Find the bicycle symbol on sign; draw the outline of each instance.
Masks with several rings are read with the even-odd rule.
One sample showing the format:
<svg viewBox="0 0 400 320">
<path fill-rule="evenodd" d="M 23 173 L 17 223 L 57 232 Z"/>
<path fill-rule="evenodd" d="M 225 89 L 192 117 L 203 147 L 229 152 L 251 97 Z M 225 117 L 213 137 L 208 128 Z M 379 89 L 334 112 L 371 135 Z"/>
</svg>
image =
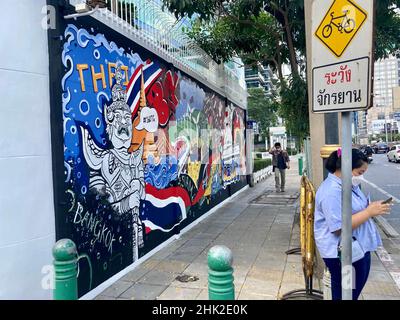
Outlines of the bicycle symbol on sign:
<svg viewBox="0 0 400 320">
<path fill-rule="evenodd" d="M 348 18 L 348 14 L 350 10 L 346 10 L 342 12 L 344 13 L 344 14 L 340 16 L 334 17 L 334 12 L 331 13 L 331 20 L 329 24 L 325 25 L 322 31 L 322 34 L 324 38 L 328 38 L 331 36 L 333 29 L 332 25 L 336 27 L 340 33 L 346 32 L 344 33 L 350 33 L 355 29 L 356 25 L 354 19 Z M 340 20 L 340 22 L 337 21 Z"/>
</svg>

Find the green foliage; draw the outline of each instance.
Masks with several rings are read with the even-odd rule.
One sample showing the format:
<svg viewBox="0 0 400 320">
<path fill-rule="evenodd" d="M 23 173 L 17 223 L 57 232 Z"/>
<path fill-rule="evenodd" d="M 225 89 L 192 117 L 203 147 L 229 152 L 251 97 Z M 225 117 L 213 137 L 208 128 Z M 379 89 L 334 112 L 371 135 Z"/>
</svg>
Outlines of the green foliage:
<svg viewBox="0 0 400 320">
<path fill-rule="evenodd" d="M 288 147 L 286 150 L 289 155 L 296 155 L 298 152 L 296 148 L 292 149 Z"/>
<path fill-rule="evenodd" d="M 389 129 L 387 137 L 388 136 L 389 143 L 392 142 L 400 141 L 400 134 L 392 133 L 391 133 Z M 369 142 L 372 143 L 370 142 L 374 140 L 377 141 L 386 141 L 386 134 L 384 133 L 382 134 L 377 134 L 375 138 L 371 137 L 369 137 Z"/>
<path fill-rule="evenodd" d="M 289 62 L 288 57 L 288 48 L 281 43 L 282 36 L 279 28 L 275 20 L 270 14 L 264 12 L 257 16 L 250 16 L 245 20 L 241 20 L 235 16 L 223 16 L 214 21 L 205 22 L 197 19 L 193 24 L 193 29 L 187 33 L 193 39 L 209 54 L 219 63 L 228 61 L 235 56 L 240 56 L 246 65 L 255 65 L 259 62 L 269 65 L 273 71 L 281 72 L 282 64 Z"/>
<path fill-rule="evenodd" d="M 174 13 L 177 18 L 181 18 L 187 16 L 198 19 L 196 32 L 191 32 L 192 37 L 200 43 L 207 52 L 217 60 L 226 62 L 232 58 L 235 54 L 248 55 L 254 58 L 258 56 L 260 62 L 265 61 L 265 49 L 276 45 L 275 32 L 279 34 L 279 39 L 283 44 L 282 48 L 297 52 L 304 56 L 306 52 L 304 13 L 304 0 L 277 0 L 273 1 L 253 0 L 233 0 L 229 1 L 217 0 L 163 0 L 164 6 Z M 400 0 L 376 0 L 376 37 L 375 58 L 380 59 L 395 53 L 400 57 L 400 18 L 395 8 L 400 8 Z M 226 31 L 226 37 L 221 37 L 221 31 Z M 294 42 L 292 49 L 289 42 Z M 281 53 L 287 56 L 287 51 Z M 219 38 L 223 42 L 217 42 Z M 206 39 L 207 34 L 211 37 Z M 258 37 L 253 38 L 257 33 Z"/>
<path fill-rule="evenodd" d="M 253 172 L 256 172 L 265 168 L 266 168 L 272 164 L 272 163 L 271 159 L 254 159 L 254 165 Z"/>
<path fill-rule="evenodd" d="M 255 147 L 254 150 L 256 152 L 267 152 L 266 148 L 265 147 L 265 146 L 261 147 Z"/>
<path fill-rule="evenodd" d="M 400 0 L 378 0 L 380 1 L 375 1 L 376 5 L 376 30 L 375 53 L 375 58 L 376 60 L 389 57 L 392 54 L 396 54 L 397 57 L 400 57 L 400 18 L 399 13 L 396 13 L 396 8 L 400 8 Z"/>
<path fill-rule="evenodd" d="M 291 135 L 295 136 L 299 139 L 299 143 L 303 141 L 309 131 L 309 121 L 308 98 L 307 82 L 299 76 L 291 76 L 288 82 L 283 82 L 280 94 L 281 96 L 281 102 L 279 110 L 279 115 L 285 119 L 285 124 L 287 132 L 291 132 Z"/>
<path fill-rule="evenodd" d="M 248 100 L 248 118 L 257 121 L 259 125 L 260 132 L 263 136 L 267 136 L 269 131 L 269 127 L 274 126 L 277 121 L 277 115 L 276 115 L 279 105 L 274 99 L 266 96 L 264 89 L 260 88 L 252 88 L 248 90 L 249 95 Z"/>
</svg>

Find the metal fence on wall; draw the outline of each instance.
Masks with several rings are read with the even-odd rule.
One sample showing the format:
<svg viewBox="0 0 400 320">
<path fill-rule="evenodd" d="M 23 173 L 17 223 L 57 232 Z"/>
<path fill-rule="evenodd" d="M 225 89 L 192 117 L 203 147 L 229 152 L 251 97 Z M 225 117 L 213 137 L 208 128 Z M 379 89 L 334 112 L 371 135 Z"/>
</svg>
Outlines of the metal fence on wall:
<svg viewBox="0 0 400 320">
<path fill-rule="evenodd" d="M 246 108 L 247 106 L 247 91 L 240 84 L 238 78 L 231 69 L 222 64 L 218 64 L 191 39 L 187 36 L 186 32 L 191 26 L 191 20 L 187 18 L 176 19 L 174 15 L 163 8 L 162 0 L 106 0 L 107 8 L 100 10 L 93 16 L 97 18 L 106 18 L 109 26 L 121 28 L 130 34 L 144 40 L 144 42 L 154 49 L 153 51 L 162 58 L 175 64 L 179 67 L 195 76 L 199 80 L 217 88 L 229 98 L 240 106 Z M 69 0 L 72 5 L 82 2 L 82 0 Z"/>
</svg>

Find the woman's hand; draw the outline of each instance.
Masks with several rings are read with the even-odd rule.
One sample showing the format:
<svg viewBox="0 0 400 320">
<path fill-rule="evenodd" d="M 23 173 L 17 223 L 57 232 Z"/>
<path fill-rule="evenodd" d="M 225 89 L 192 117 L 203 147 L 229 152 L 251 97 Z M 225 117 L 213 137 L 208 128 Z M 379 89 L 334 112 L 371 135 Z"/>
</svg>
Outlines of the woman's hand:
<svg viewBox="0 0 400 320">
<path fill-rule="evenodd" d="M 376 202 L 372 202 L 367 208 L 367 211 L 370 217 L 378 216 L 381 215 L 389 213 L 391 208 L 391 204 L 382 204 L 381 201 L 374 201 Z"/>
</svg>

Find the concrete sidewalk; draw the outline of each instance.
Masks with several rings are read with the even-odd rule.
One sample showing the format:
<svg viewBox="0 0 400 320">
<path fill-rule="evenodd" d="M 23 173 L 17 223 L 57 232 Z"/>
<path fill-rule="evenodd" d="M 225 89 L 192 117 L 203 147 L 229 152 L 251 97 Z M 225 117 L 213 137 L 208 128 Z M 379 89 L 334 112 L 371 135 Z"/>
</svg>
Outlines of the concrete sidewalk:
<svg viewBox="0 0 400 320">
<path fill-rule="evenodd" d="M 153 299 L 184 300 L 208 300 L 207 279 L 207 252 L 213 245 L 225 245 L 232 250 L 234 259 L 235 297 L 239 300 L 275 300 L 291 290 L 304 289 L 304 278 L 302 270 L 301 257 L 297 255 L 286 255 L 285 251 L 299 246 L 298 203 L 300 180 L 297 169 L 297 158 L 293 158 L 292 169 L 287 171 L 287 188 L 285 193 L 276 194 L 273 176 L 253 188 L 247 189 L 207 218 L 185 233 L 177 240 L 158 252 L 97 296 L 96 299 L 107 300 Z M 371 273 L 361 298 L 366 300 L 377 299 L 400 299 L 400 292 L 391 275 L 375 253 L 373 254 Z M 187 275 L 194 281 L 182 282 L 175 279 L 181 275 Z M 322 281 L 314 278 L 314 288 L 322 291 Z"/>
</svg>

